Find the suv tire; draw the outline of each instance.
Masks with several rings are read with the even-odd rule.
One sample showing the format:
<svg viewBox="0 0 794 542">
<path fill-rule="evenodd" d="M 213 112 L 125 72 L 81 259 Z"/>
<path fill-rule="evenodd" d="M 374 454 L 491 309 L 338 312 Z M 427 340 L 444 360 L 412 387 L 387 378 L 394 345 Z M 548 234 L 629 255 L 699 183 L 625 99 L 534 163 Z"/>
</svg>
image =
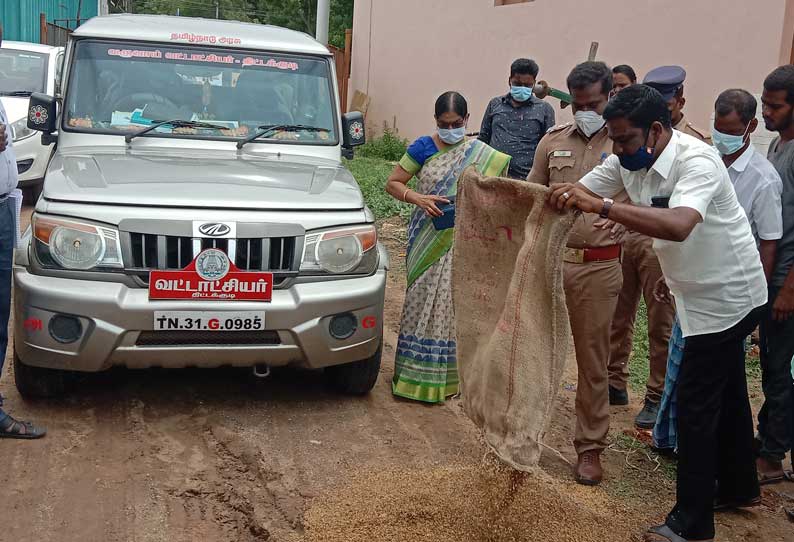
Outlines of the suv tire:
<svg viewBox="0 0 794 542">
<path fill-rule="evenodd" d="M 23 363 L 15 351 L 14 354 L 14 372 L 16 388 L 22 397 L 26 399 L 57 397 L 63 395 L 66 389 L 67 372 L 60 370 L 42 368 L 30 366 Z"/>
<path fill-rule="evenodd" d="M 380 368 L 383 342 L 382 338 L 378 348 L 372 357 L 363 360 L 341 365 L 329 367 L 325 368 L 325 374 L 329 384 L 336 391 L 344 394 L 353 395 L 364 395 L 370 392 L 376 383 Z"/>
</svg>

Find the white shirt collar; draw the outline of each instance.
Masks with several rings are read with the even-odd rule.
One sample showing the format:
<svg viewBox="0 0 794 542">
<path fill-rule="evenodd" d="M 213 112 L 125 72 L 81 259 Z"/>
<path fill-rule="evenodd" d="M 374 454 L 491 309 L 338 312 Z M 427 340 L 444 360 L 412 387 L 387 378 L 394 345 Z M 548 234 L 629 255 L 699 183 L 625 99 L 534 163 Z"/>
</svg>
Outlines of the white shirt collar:
<svg viewBox="0 0 794 542">
<path fill-rule="evenodd" d="M 740 173 L 744 171 L 749 163 L 754 151 L 753 145 L 751 143 L 746 150 L 734 161 L 728 169 L 731 169 L 735 171 Z"/>
<path fill-rule="evenodd" d="M 679 138 L 678 132 L 673 129 L 672 135 L 667 145 L 651 167 L 655 171 L 666 180 L 668 178 L 677 155 L 677 149 Z"/>
</svg>

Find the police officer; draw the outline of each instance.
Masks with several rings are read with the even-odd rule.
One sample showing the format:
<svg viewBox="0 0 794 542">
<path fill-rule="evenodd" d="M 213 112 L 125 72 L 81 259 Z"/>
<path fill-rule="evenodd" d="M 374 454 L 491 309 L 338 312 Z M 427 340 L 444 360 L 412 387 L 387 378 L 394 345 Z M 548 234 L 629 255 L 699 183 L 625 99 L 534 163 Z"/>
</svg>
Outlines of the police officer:
<svg viewBox="0 0 794 542">
<path fill-rule="evenodd" d="M 609 426 L 609 398 L 607 380 L 607 361 L 609 353 L 609 330 L 622 283 L 620 238 L 624 230 L 613 229 L 596 214 L 583 214 L 577 220 L 570 234 L 565 252 L 564 285 L 575 347 L 578 370 L 578 382 L 576 396 L 576 430 L 574 442 L 578 458 L 574 473 L 577 482 L 587 485 L 600 484 L 603 474 L 599 456 L 606 445 Z M 540 141 L 528 181 L 546 185 L 575 182 L 605 160 L 612 153 L 612 142 L 609 138 L 602 114 L 607 104 L 612 85 L 612 72 L 603 62 L 586 62 L 575 66 L 566 80 L 572 97 L 575 122 L 553 127 Z"/>
<path fill-rule="evenodd" d="M 612 324 L 609 366 L 609 383 L 610 405 L 628 405 L 627 385 L 629 374 L 629 360 L 632 344 L 634 325 L 640 298 L 644 298 L 648 315 L 649 360 L 650 370 L 643 409 L 635 419 L 635 426 L 644 429 L 652 429 L 655 423 L 664 386 L 668 354 L 668 344 L 675 315 L 674 307 L 670 304 L 657 302 L 653 294 L 653 287 L 662 275 L 661 267 L 652 246 L 651 237 L 635 232 L 628 232 L 625 238 L 623 260 L 623 286 Z M 659 91 L 667 103 L 670 111 L 673 128 L 711 144 L 710 134 L 693 126 L 685 117 L 682 110 L 685 104 L 683 89 L 686 73 L 681 66 L 663 66 L 651 70 L 645 77 L 643 83 Z"/>
<path fill-rule="evenodd" d="M 643 83 L 659 91 L 667 102 L 671 115 L 671 121 L 674 129 L 697 138 L 709 144 L 713 143 L 709 132 L 696 127 L 684 117 L 683 108 L 686 102 L 684 95 L 684 83 L 686 76 L 686 72 L 682 66 L 662 66 L 653 69 L 646 74 Z"/>
</svg>

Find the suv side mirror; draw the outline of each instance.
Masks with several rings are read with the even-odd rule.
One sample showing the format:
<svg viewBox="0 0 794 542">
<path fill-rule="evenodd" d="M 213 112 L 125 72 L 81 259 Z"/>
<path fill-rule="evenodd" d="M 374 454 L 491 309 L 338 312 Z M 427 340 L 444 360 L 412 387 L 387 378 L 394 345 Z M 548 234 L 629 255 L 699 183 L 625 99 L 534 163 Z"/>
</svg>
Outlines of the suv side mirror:
<svg viewBox="0 0 794 542">
<path fill-rule="evenodd" d="M 51 134 L 56 130 L 57 113 L 56 104 L 56 100 L 54 97 L 40 93 L 33 93 L 30 98 L 29 103 L 27 119 L 27 125 L 29 129 Z"/>
<path fill-rule="evenodd" d="M 342 120 L 343 139 L 342 148 L 351 150 L 355 147 L 366 143 L 364 117 L 362 113 L 357 111 L 353 111 L 343 115 Z"/>
</svg>

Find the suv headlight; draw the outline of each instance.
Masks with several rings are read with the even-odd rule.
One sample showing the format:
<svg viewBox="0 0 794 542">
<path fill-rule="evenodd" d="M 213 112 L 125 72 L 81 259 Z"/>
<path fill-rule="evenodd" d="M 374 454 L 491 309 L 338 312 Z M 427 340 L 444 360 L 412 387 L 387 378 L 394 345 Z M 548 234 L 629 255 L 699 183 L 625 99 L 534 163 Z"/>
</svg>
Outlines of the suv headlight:
<svg viewBox="0 0 794 542">
<path fill-rule="evenodd" d="M 10 127 L 12 135 L 12 141 L 15 142 L 28 138 L 36 134 L 36 131 L 31 129 L 27 127 L 27 118 L 23 116 L 23 118 L 15 122 L 11 123 Z"/>
<path fill-rule="evenodd" d="M 37 257 L 44 267 L 56 267 L 75 270 L 87 270 L 95 268 L 123 268 L 118 230 L 71 220 L 50 218 L 34 215 L 32 223 Z"/>
<path fill-rule="evenodd" d="M 348 274 L 367 274 L 373 272 L 377 264 L 378 256 L 376 248 L 377 242 L 377 232 L 374 226 L 366 225 L 311 232 L 307 233 L 305 240 L 303 260 L 301 267 L 301 271 L 308 274 L 315 273 Z"/>
</svg>

